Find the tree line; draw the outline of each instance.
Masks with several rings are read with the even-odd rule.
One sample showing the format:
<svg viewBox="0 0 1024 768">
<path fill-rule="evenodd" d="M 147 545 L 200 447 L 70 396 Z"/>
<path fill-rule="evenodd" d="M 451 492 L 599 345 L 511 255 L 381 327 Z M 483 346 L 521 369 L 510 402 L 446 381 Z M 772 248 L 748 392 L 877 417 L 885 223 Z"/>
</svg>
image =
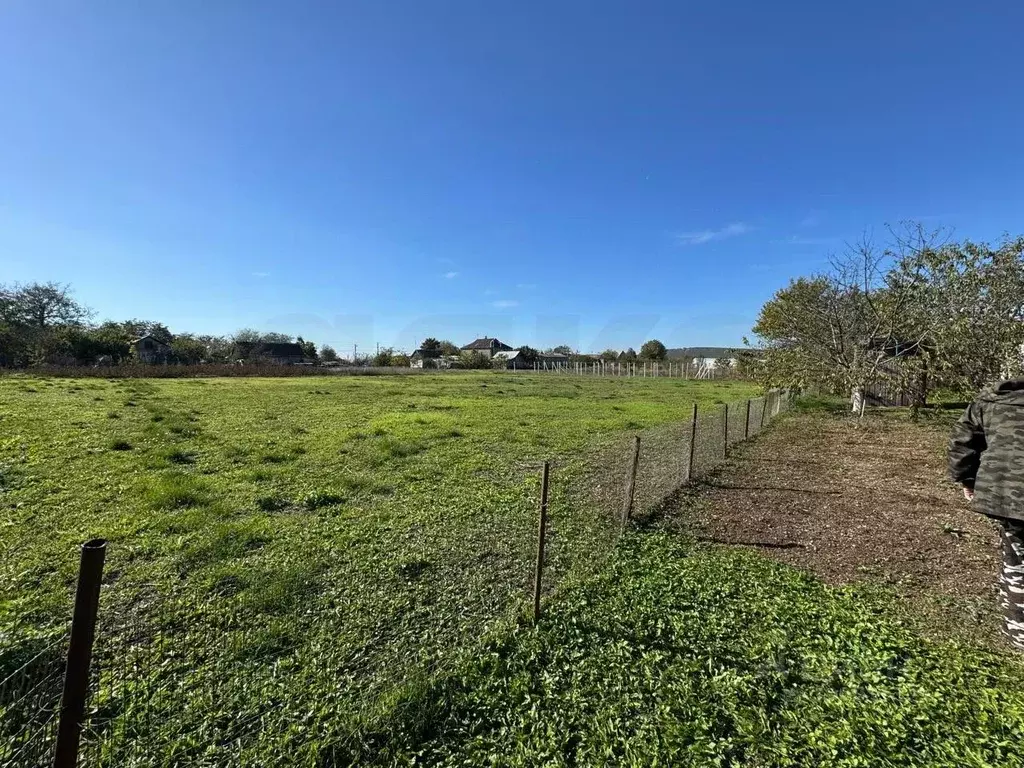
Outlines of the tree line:
<svg viewBox="0 0 1024 768">
<path fill-rule="evenodd" d="M 912 394 L 921 403 L 929 392 L 941 390 L 957 395 L 969 395 L 996 379 L 1024 375 L 1024 237 L 1005 236 L 996 245 L 954 240 L 945 229 L 930 230 L 918 223 L 904 223 L 887 229 L 884 242 L 877 244 L 868 236 L 846 246 L 843 252 L 830 258 L 829 268 L 818 273 L 794 279 L 763 306 L 753 330 L 756 339 L 746 342 L 759 352 L 758 376 L 771 386 L 819 387 L 850 395 L 853 408 L 863 410 L 866 391 L 879 384 Z"/>
<path fill-rule="evenodd" d="M 244 328 L 231 335 L 173 333 L 164 323 L 138 319 L 93 321 L 94 311 L 75 298 L 69 285 L 46 283 L 0 285 L 0 366 L 22 368 L 40 365 L 73 365 L 118 364 L 133 361 L 133 342 L 147 335 L 169 346 L 169 362 L 188 364 L 233 362 L 245 356 L 239 346 L 257 343 L 298 343 L 306 360 L 311 362 L 365 364 L 383 367 L 409 367 L 412 355 L 387 347 L 361 360 L 346 361 L 329 345 L 316 346 L 313 342 L 286 334 Z M 669 350 L 660 340 L 652 339 L 643 343 L 638 352 L 631 347 L 625 350 L 607 349 L 598 355 L 582 354 L 567 345 L 559 345 L 542 351 L 529 346 L 519 346 L 517 361 L 524 366 L 531 366 L 547 355 L 561 355 L 567 363 L 601 361 L 629 363 L 665 361 Z M 485 369 L 500 363 L 477 351 L 464 351 L 451 341 L 427 337 L 418 350 L 428 368 L 444 359 L 449 367 Z"/>
<path fill-rule="evenodd" d="M 612 362 L 663 361 L 667 359 L 667 349 L 661 341 L 653 339 L 642 344 L 640 354 L 632 348 L 622 351 L 607 349 L 599 355 L 582 354 L 568 345 L 560 345 L 540 350 L 524 344 L 514 350 L 519 353 L 516 359 L 521 366 L 528 367 L 541 361 L 547 356 L 558 355 L 564 358 L 566 363 L 603 361 Z M 449 340 L 439 340 L 433 337 L 427 337 L 417 350 L 423 358 L 425 367 L 436 367 L 442 359 L 448 366 L 466 369 L 486 369 L 506 365 L 503 360 L 494 360 L 481 352 L 472 350 L 462 350 Z M 371 363 L 376 366 L 409 366 L 412 357 L 404 352 L 398 352 L 390 347 L 378 351 Z"/>
<path fill-rule="evenodd" d="M 115 364 L 131 361 L 133 341 L 148 335 L 170 347 L 170 362 L 193 364 L 202 362 L 227 363 L 238 359 L 237 346 L 242 343 L 294 342 L 300 345 L 304 357 L 310 360 L 337 360 L 337 353 L 326 344 L 318 350 L 313 342 L 281 333 L 242 329 L 230 336 L 184 333 L 174 334 L 163 323 L 136 319 L 92 323 L 95 312 L 74 298 L 70 286 L 49 282 L 25 284 L 0 285 L 0 365 L 11 367 L 29 367 L 35 365 L 89 365 L 106 362 Z"/>
</svg>

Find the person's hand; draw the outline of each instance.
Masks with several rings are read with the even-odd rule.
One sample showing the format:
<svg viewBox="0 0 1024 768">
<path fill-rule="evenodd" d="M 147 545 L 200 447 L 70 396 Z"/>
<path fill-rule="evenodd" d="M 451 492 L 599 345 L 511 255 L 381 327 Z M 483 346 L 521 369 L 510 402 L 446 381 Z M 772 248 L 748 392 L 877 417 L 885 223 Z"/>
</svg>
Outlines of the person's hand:
<svg viewBox="0 0 1024 768">
<path fill-rule="evenodd" d="M 965 487 L 963 489 L 963 495 L 967 501 L 973 501 L 975 493 L 973 488 Z"/>
</svg>

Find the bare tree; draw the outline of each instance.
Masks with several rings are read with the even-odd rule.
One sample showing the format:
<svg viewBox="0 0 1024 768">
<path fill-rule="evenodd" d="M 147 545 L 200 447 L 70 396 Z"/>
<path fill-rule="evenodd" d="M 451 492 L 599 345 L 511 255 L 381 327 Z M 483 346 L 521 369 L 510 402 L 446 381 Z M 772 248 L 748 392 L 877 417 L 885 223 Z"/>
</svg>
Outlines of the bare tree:
<svg viewBox="0 0 1024 768">
<path fill-rule="evenodd" d="M 765 354 L 764 376 L 776 383 L 826 383 L 850 393 L 852 410 L 863 413 L 868 387 L 886 378 L 904 387 L 918 372 L 912 361 L 920 357 L 933 333 L 934 323 L 913 309 L 920 293 L 920 276 L 892 270 L 892 264 L 933 247 L 942 232 L 928 232 L 916 225 L 904 225 L 898 229 L 890 229 L 891 242 L 888 248 L 878 249 L 868 234 L 831 260 L 829 272 L 793 281 L 763 307 L 754 331 L 761 340 Z"/>
</svg>

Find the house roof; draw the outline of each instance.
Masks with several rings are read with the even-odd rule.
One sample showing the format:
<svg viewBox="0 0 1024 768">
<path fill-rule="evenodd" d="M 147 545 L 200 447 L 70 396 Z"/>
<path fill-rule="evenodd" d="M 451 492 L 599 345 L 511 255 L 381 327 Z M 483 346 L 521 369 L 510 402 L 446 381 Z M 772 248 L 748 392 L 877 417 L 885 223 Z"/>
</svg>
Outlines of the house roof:
<svg viewBox="0 0 1024 768">
<path fill-rule="evenodd" d="M 494 354 L 494 358 L 498 359 L 509 360 L 514 360 L 522 354 L 519 350 L 500 350 Z"/>
<path fill-rule="evenodd" d="M 248 356 L 259 355 L 273 357 L 303 357 L 303 352 L 302 347 L 298 343 L 268 342 L 239 342 L 235 344 L 237 349 L 243 356 Z"/>
<path fill-rule="evenodd" d="M 133 344 L 140 342 L 146 339 L 149 339 L 163 346 L 170 346 L 168 343 L 161 340 L 150 334 L 146 334 L 132 341 Z"/>
<path fill-rule="evenodd" d="M 568 356 L 564 354 L 551 352 L 552 353 L 540 353 L 539 357 L 542 359 L 551 360 L 567 360 Z"/>
<path fill-rule="evenodd" d="M 497 338 L 485 337 L 481 337 L 460 348 L 464 351 L 478 351 L 496 349 L 504 351 L 511 351 L 513 348 L 501 342 Z"/>
</svg>

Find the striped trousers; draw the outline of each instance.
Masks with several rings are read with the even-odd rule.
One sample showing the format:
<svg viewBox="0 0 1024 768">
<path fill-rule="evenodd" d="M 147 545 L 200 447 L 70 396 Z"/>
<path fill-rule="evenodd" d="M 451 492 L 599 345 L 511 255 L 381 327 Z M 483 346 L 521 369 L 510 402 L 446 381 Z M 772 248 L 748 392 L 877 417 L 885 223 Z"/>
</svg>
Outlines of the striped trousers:
<svg viewBox="0 0 1024 768">
<path fill-rule="evenodd" d="M 1000 578 L 1000 606 L 1003 612 L 1005 633 L 1014 647 L 1024 651 L 1024 522 L 1002 519 L 997 521 L 1001 542 L 1003 562 Z"/>
</svg>

